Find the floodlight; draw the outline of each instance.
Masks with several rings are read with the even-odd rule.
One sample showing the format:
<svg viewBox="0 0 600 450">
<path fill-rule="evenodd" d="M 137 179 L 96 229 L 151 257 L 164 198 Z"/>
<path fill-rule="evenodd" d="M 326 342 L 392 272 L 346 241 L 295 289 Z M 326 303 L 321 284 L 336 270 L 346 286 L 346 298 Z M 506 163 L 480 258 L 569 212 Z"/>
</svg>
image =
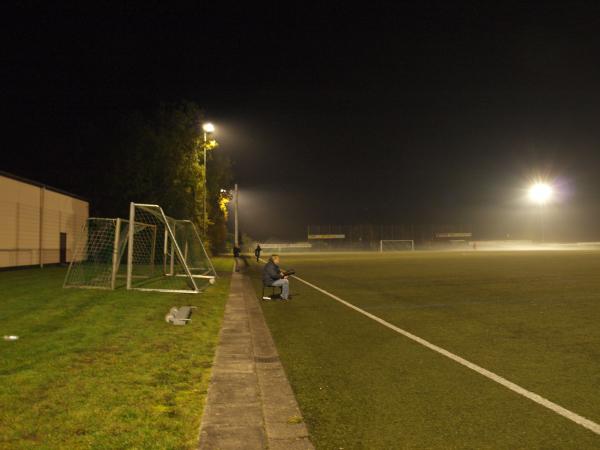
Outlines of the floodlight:
<svg viewBox="0 0 600 450">
<path fill-rule="evenodd" d="M 213 124 L 209 122 L 207 122 L 202 125 L 203 131 L 210 133 L 214 132 L 215 128 Z"/>
<path fill-rule="evenodd" d="M 529 190 L 529 198 L 534 202 L 541 205 L 547 203 L 551 198 L 553 194 L 553 188 L 549 184 L 538 182 L 531 186 Z"/>
</svg>

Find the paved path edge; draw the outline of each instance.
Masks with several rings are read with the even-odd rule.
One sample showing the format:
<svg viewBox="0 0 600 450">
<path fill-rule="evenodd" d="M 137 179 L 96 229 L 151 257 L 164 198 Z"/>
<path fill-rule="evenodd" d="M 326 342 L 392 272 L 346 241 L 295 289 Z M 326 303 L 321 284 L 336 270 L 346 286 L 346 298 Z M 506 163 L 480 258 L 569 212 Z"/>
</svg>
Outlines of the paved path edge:
<svg viewBox="0 0 600 450">
<path fill-rule="evenodd" d="M 249 276 L 244 271 L 232 273 L 231 286 L 215 355 L 207 397 L 200 428 L 199 449 L 269 449 L 310 450 L 315 449 L 308 437 L 308 432 L 296 400 L 284 370 Z"/>
</svg>

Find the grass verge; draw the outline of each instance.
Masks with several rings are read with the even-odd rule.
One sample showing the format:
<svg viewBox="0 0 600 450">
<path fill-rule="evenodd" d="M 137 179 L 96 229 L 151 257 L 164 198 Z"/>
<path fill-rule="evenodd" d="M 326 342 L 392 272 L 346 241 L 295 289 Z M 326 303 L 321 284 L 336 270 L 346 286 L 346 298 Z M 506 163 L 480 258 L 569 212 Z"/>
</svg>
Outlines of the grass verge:
<svg viewBox="0 0 600 450">
<path fill-rule="evenodd" d="M 87 448 L 189 449 L 197 446 L 198 431 L 218 334 L 230 283 L 231 262 L 229 258 L 216 258 L 214 262 L 221 278 L 201 295 L 76 289 L 61 289 L 66 270 L 62 268 L 35 269 L 0 272 L 0 334 L 21 336 L 17 342 L 0 341 L 0 447 L 9 449 L 58 448 L 80 449 Z M 196 306 L 190 325 L 178 327 L 165 323 L 164 317 L 171 307 L 188 304 Z"/>
</svg>

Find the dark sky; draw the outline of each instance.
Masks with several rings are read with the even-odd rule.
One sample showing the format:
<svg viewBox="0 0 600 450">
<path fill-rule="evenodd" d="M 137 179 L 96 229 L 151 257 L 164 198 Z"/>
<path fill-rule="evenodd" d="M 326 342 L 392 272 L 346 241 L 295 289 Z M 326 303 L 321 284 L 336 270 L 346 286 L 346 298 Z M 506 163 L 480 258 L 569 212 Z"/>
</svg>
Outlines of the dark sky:
<svg viewBox="0 0 600 450">
<path fill-rule="evenodd" d="M 220 151 L 228 152 L 235 163 L 235 177 L 242 190 L 242 227 L 256 237 L 301 238 L 308 223 L 470 223 L 482 236 L 497 237 L 523 212 L 522 189 L 538 174 L 554 182 L 562 193 L 554 209 L 562 211 L 556 228 L 579 238 L 594 238 L 600 215 L 600 8 L 592 2 L 501 2 L 493 7 L 480 2 L 419 2 L 368 2 L 353 10 L 343 1 L 334 6 L 262 7 L 256 3 L 243 7 L 233 3 L 216 8 L 176 9 L 147 2 L 142 8 L 130 2 L 113 11 L 54 6 L 44 9 L 5 5 L 2 16 L 2 75 L 3 141 L 1 169 L 76 191 L 69 175 L 73 170 L 90 171 L 90 180 L 102 173 L 89 167 L 72 167 L 73 152 L 86 152 L 78 130 L 128 110 L 150 108 L 162 101 L 192 100 L 204 107 L 219 129 Z"/>
</svg>

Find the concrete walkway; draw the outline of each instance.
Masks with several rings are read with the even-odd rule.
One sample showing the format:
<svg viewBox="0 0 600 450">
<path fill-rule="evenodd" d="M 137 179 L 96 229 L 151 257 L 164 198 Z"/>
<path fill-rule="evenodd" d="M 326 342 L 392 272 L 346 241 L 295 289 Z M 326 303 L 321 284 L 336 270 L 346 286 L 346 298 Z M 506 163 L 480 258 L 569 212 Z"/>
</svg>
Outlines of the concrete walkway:
<svg viewBox="0 0 600 450">
<path fill-rule="evenodd" d="M 314 448 L 308 438 L 308 434 L 296 401 L 282 366 L 249 277 L 242 271 L 233 273 L 230 292 L 215 358 L 207 400 L 200 431 L 200 449 L 278 449 L 301 450 Z"/>
</svg>

